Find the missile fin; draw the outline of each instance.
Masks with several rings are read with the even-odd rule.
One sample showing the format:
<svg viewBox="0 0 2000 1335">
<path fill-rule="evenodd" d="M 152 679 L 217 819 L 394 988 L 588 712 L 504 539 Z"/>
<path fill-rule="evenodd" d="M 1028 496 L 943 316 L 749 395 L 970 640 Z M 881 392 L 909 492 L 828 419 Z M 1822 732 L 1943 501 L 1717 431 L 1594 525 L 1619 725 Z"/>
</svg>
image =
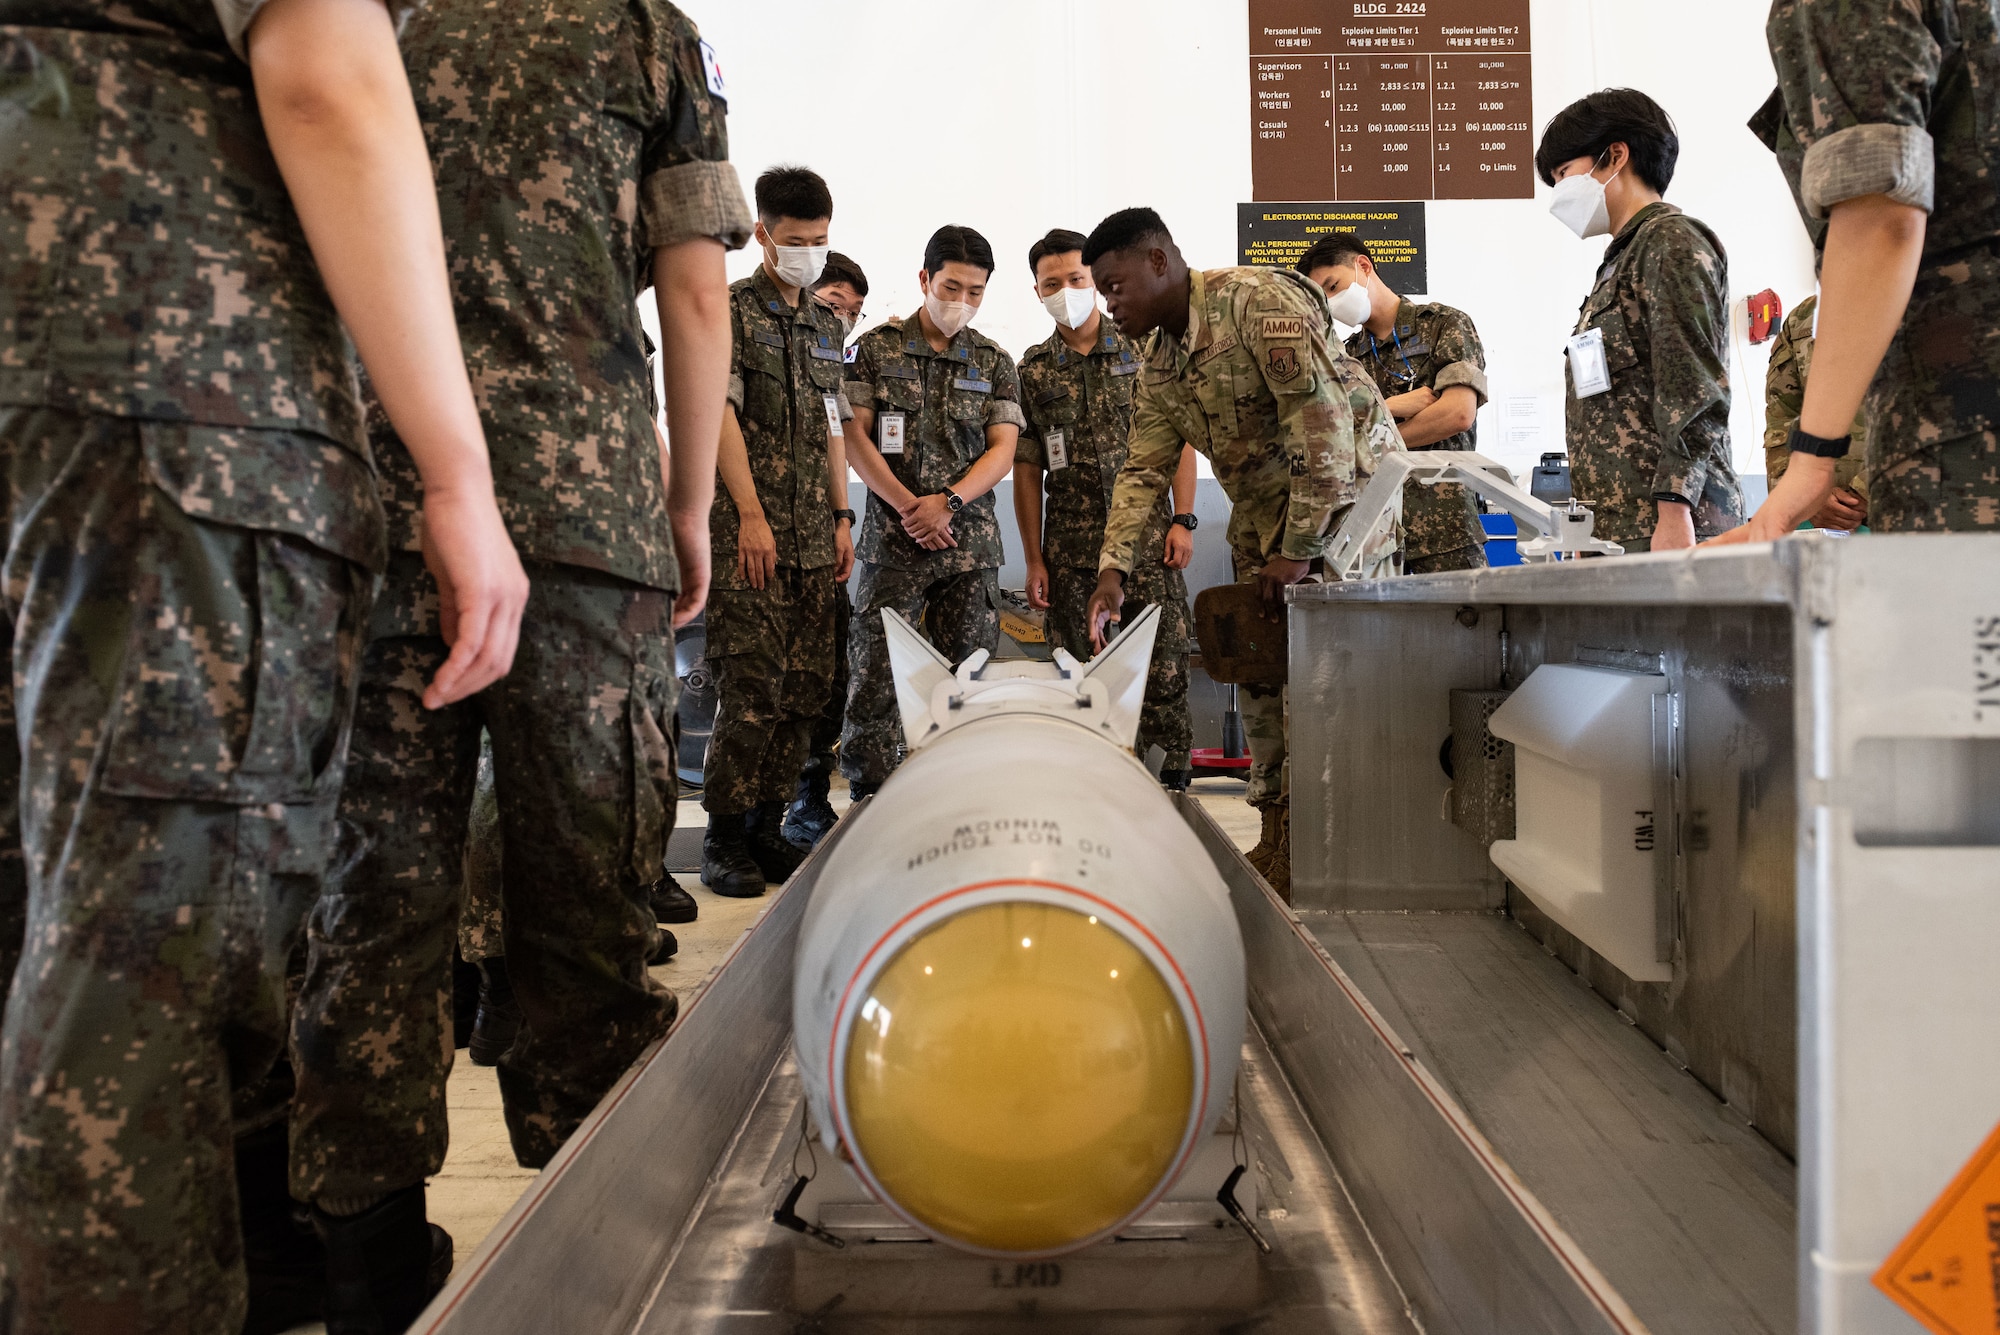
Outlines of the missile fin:
<svg viewBox="0 0 2000 1335">
<path fill-rule="evenodd" d="M 1098 681 L 1108 689 L 1111 713 L 1100 725 L 1111 739 L 1128 749 L 1134 746 L 1161 613 L 1157 605 L 1151 605 L 1137 618 L 1125 626 L 1118 637 L 1091 662 L 1083 679 Z"/>
<path fill-rule="evenodd" d="M 955 680 L 952 665 L 915 629 L 897 613 L 887 609 L 882 612 L 899 709 L 908 745 L 914 748 L 935 726 L 930 702 L 938 684 Z"/>
</svg>

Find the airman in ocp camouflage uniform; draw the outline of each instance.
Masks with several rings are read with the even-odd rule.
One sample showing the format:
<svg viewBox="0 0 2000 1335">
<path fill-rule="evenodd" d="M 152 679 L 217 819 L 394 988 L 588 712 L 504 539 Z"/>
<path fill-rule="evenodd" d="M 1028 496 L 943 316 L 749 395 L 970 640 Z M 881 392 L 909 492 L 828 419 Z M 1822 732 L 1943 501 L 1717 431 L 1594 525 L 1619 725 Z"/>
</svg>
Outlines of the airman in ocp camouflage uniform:
<svg viewBox="0 0 2000 1335">
<path fill-rule="evenodd" d="M 1363 327 L 1347 340 L 1346 352 L 1368 371 L 1384 400 L 1422 388 L 1438 393 L 1458 385 L 1470 390 L 1481 407 L 1488 397 L 1483 348 L 1475 325 L 1467 313 L 1439 303 L 1418 304 L 1405 299 L 1398 303 L 1391 339 L 1385 343 Z M 1404 573 L 1416 575 L 1486 567 L 1485 536 L 1473 492 L 1459 485 L 1431 486 L 1415 483 L 1404 488 Z M 1418 449 L 1467 451 L 1476 449 L 1476 427 Z"/>
<path fill-rule="evenodd" d="M 23 841 L 5 851 L 8 931 L 28 926 L 0 1049 L 0 1328 L 47 1335 L 116 1330 L 199 1335 L 240 1328 L 245 1314 L 243 1251 L 232 1172 L 232 1090 L 254 1081 L 284 1049 L 284 965 L 329 853 L 369 594 L 385 556 L 383 525 L 347 343 L 264 134 L 244 45 L 257 0 L 154 0 L 140 9 L 96 0 L 0 0 L 0 465 L 7 473 L 4 636 L 14 668 L 0 686 L 10 724 L 18 679 L 26 729 L 6 774 L 6 814 Z"/>
<path fill-rule="evenodd" d="M 630 1063 L 672 1021 L 675 1000 L 645 972 L 658 937 L 649 894 L 660 880 L 677 798 L 670 740 L 676 693 L 671 610 L 682 579 L 665 504 L 662 463 L 637 306 L 663 251 L 745 244 L 751 220 L 728 155 L 720 78 L 691 21 L 666 0 L 587 0 L 562 4 L 437 0 L 409 23 L 404 50 L 433 159 L 460 330 L 487 429 L 502 511 L 534 579 L 513 673 L 478 697 L 433 713 L 420 707 L 414 684 L 446 655 L 435 588 L 416 559 L 419 484 L 394 433 L 377 435 L 396 551 L 372 621 L 335 873 L 311 921 L 311 962 L 294 1029 L 293 1193 L 339 1218 L 414 1189 L 443 1165 L 449 1041 L 440 1033 L 461 886 L 460 865 L 483 728 L 491 737 L 501 833 L 504 956 L 526 1023 L 498 1070 L 514 1154 L 524 1166 L 544 1166 Z"/>
<path fill-rule="evenodd" d="M 1916 284 L 1901 326 L 1868 393 L 1856 435 L 1864 441 L 1871 528 L 1879 532 L 1989 530 L 2000 526 L 2000 307 L 2000 205 L 1992 187 L 2000 156 L 2000 22 L 1991 0 L 1775 0 L 1766 29 L 1780 88 L 1753 127 L 1777 153 L 1817 245 L 1823 247 L 1828 213 L 1846 201 L 1876 194 L 1929 213 Z"/>
<path fill-rule="evenodd" d="M 1102 223 L 1084 253 L 1122 331 L 1148 330 L 1127 460 L 1117 479 L 1100 560 L 1100 587 L 1092 602 L 1093 619 L 1106 596 L 1105 573 L 1131 573 L 1139 544 L 1186 442 L 1207 457 L 1234 507 L 1228 533 L 1237 577 L 1252 582 L 1279 559 L 1305 570 L 1321 559 L 1345 511 L 1352 506 L 1385 453 L 1403 448 L 1393 418 L 1362 367 L 1329 341 L 1330 323 L 1323 294 L 1301 275 L 1273 269 L 1233 268 L 1202 272 L 1187 269 L 1163 223 L 1149 210 L 1129 210 Z M 1289 893 L 1288 773 L 1284 690 L 1245 688 L 1241 705 L 1252 758 L 1248 800 L 1266 816 L 1258 866 L 1282 893 Z M 1175 338 L 1165 317 L 1146 325 L 1141 295 L 1186 305 L 1185 333 Z M 1367 578 L 1392 567 L 1396 543 L 1366 553 Z"/>
<path fill-rule="evenodd" d="M 1048 572 L 1049 642 L 1085 662 L 1092 657 L 1088 612 L 1116 479 L 1126 457 L 1136 377 L 1143 365 L 1132 344 L 1101 316 L 1098 343 L 1088 356 L 1076 354 L 1057 331 L 1023 355 L 1020 365 L 1022 401 L 1028 424 L 1017 447 L 1016 462 L 1046 474 L 1046 511 L 1041 523 L 1040 550 Z M 1162 775 L 1183 775 L 1190 769 L 1193 738 L 1188 703 L 1189 614 L 1184 576 L 1163 563 L 1172 509 L 1170 489 L 1161 495 L 1138 542 L 1123 616 L 1129 621 L 1151 604 L 1162 609 L 1135 748 L 1143 758 L 1154 744 L 1163 749 Z"/>
<path fill-rule="evenodd" d="M 1610 243 L 1591 292 L 1581 308 L 1575 333 L 1602 330 L 1610 389 L 1579 399 L 1574 374 L 1565 377 L 1567 438 L 1575 498 L 1595 513 L 1594 534 L 1638 553 L 1651 549 L 1659 503 L 1673 500 L 1691 506 L 1697 539 L 1713 537 L 1743 523 L 1743 503 L 1729 447 L 1727 259 L 1721 242 L 1709 228 L 1664 201 L 1641 208 Z"/>
<path fill-rule="evenodd" d="M 904 744 L 882 617 L 885 608 L 903 615 L 954 663 L 998 646 L 998 570 L 1005 558 L 991 488 L 1004 475 L 1024 423 L 1016 365 L 1000 346 L 966 326 L 947 336 L 943 350 L 933 347 L 926 323 L 938 299 L 927 293 L 925 311 L 889 321 L 861 336 L 847 370 L 845 393 L 856 415 L 849 433 L 849 456 L 871 488 L 856 554 L 860 564 L 849 643 L 850 690 L 839 764 L 857 797 L 870 796 L 899 764 Z M 877 486 L 890 480 L 918 499 L 955 496 L 967 477 L 991 470 L 993 478 L 951 514 L 951 545 L 931 550 L 915 540 Z M 970 229 L 946 228 L 931 240 L 933 253 L 948 235 L 955 251 L 977 255 L 976 261 L 954 256 L 925 266 L 930 284 L 943 283 L 945 266 L 980 274 L 980 290 L 991 273 L 991 248 Z M 868 477 L 879 460 L 892 478 Z"/>
</svg>

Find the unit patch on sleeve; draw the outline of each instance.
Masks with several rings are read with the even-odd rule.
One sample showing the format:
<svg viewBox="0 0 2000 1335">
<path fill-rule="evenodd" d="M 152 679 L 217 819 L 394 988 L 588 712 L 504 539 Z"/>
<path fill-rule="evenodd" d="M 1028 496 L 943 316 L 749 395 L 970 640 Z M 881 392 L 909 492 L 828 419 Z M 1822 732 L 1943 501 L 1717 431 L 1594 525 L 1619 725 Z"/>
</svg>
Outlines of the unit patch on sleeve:
<svg viewBox="0 0 2000 1335">
<path fill-rule="evenodd" d="M 1297 350 L 1291 346 L 1275 345 L 1268 350 L 1267 359 L 1268 374 L 1273 381 L 1280 383 L 1289 383 L 1300 374 L 1301 366 Z"/>
</svg>

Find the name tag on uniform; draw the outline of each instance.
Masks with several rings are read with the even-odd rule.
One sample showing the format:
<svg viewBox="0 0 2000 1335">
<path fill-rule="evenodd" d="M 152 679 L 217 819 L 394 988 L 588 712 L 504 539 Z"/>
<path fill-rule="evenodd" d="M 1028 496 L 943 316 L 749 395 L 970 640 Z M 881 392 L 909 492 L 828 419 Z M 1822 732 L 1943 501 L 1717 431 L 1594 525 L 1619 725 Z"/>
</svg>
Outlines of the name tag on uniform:
<svg viewBox="0 0 2000 1335">
<path fill-rule="evenodd" d="M 753 340 L 758 344 L 776 349 L 783 350 L 788 347 L 787 339 L 780 335 L 761 330 L 753 331 Z"/>
<path fill-rule="evenodd" d="M 1579 399 L 1592 397 L 1609 391 L 1611 386 L 1602 328 L 1593 328 L 1571 338 L 1567 346 L 1574 391 Z"/>
<path fill-rule="evenodd" d="M 985 394 L 992 392 L 993 388 L 992 382 L 980 379 L 964 378 L 958 378 L 953 381 L 954 388 L 967 391 Z"/>
<path fill-rule="evenodd" d="M 840 438 L 844 432 L 839 409 L 839 398 L 834 395 L 824 395 L 823 400 L 830 440 Z"/>
<path fill-rule="evenodd" d="M 1045 444 L 1047 459 L 1047 467 L 1051 472 L 1067 468 L 1066 434 L 1062 431 L 1048 431 L 1045 436 Z"/>
<path fill-rule="evenodd" d="M 814 346 L 809 349 L 810 355 L 816 359 L 828 361 L 838 361 L 843 359 L 844 354 L 842 350 L 829 347 Z"/>
<path fill-rule="evenodd" d="M 1114 376 L 1129 376 L 1135 374 L 1143 367 L 1144 363 L 1139 361 L 1117 363 L 1111 366 L 1110 374 Z"/>
<path fill-rule="evenodd" d="M 905 447 L 907 419 L 904 413 L 885 413 L 879 417 L 880 428 L 878 444 L 879 452 L 886 456 L 904 454 Z"/>
</svg>

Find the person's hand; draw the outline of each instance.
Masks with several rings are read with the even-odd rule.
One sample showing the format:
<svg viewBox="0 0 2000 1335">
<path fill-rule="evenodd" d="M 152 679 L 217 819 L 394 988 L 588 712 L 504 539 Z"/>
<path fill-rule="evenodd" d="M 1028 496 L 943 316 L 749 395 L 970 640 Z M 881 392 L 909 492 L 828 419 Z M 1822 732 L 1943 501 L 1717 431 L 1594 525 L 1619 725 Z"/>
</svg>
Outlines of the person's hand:
<svg viewBox="0 0 2000 1335">
<path fill-rule="evenodd" d="M 1420 387 L 1387 399 L 1386 403 L 1394 417 L 1399 421 L 1407 420 L 1416 416 L 1436 403 L 1439 397 L 1430 387 Z"/>
<path fill-rule="evenodd" d="M 958 546 L 951 532 L 952 513 L 946 499 L 941 493 L 913 499 L 911 504 L 900 512 L 905 533 L 928 550 L 943 550 Z"/>
<path fill-rule="evenodd" d="M 1194 548 L 1192 532 L 1177 524 L 1169 524 L 1166 537 L 1163 562 L 1167 569 L 1186 570 L 1191 564 Z"/>
<path fill-rule="evenodd" d="M 1101 652 L 1108 642 L 1105 633 L 1108 623 L 1120 613 L 1124 600 L 1124 576 L 1114 568 L 1101 572 L 1088 606 L 1087 621 L 1093 650 Z"/>
<path fill-rule="evenodd" d="M 1651 546 L 1653 552 L 1692 550 L 1696 545 L 1696 536 L 1693 518 L 1692 507 L 1682 503 L 1662 501 L 1657 503 L 1658 519 Z"/>
<path fill-rule="evenodd" d="M 1288 559 L 1281 555 L 1272 558 L 1259 574 L 1257 581 L 1259 591 L 1268 613 L 1273 621 L 1283 616 L 1284 589 L 1303 580 L 1310 572 L 1310 561 Z"/>
<path fill-rule="evenodd" d="M 764 590 L 774 576 L 777 563 L 777 549 L 774 535 L 765 516 L 759 513 L 740 515 L 737 565 L 739 574 L 753 590 Z"/>
<path fill-rule="evenodd" d="M 677 630 L 691 623 L 704 609 L 711 582 L 710 532 L 706 515 L 684 516 L 678 513 L 669 513 L 681 586 L 673 608 L 671 628 Z"/>
<path fill-rule="evenodd" d="M 835 581 L 844 584 L 851 578 L 856 558 L 850 522 L 843 519 L 835 521 Z"/>
<path fill-rule="evenodd" d="M 1029 562 L 1026 566 L 1026 580 L 1025 595 L 1030 607 L 1039 610 L 1045 610 L 1050 607 L 1049 588 L 1049 575 L 1046 565 L 1040 562 Z"/>
<path fill-rule="evenodd" d="M 422 529 L 423 557 L 438 586 L 441 633 L 451 652 L 423 694 L 424 707 L 435 710 L 475 694 L 509 672 L 518 643 L 520 624 L 530 584 L 503 522 L 489 486 L 466 494 L 430 487 L 425 492 Z"/>
<path fill-rule="evenodd" d="M 1867 499 L 1847 487 L 1837 487 L 1811 520 L 1815 528 L 1851 532 L 1867 523 L 1869 511 Z"/>
</svg>

